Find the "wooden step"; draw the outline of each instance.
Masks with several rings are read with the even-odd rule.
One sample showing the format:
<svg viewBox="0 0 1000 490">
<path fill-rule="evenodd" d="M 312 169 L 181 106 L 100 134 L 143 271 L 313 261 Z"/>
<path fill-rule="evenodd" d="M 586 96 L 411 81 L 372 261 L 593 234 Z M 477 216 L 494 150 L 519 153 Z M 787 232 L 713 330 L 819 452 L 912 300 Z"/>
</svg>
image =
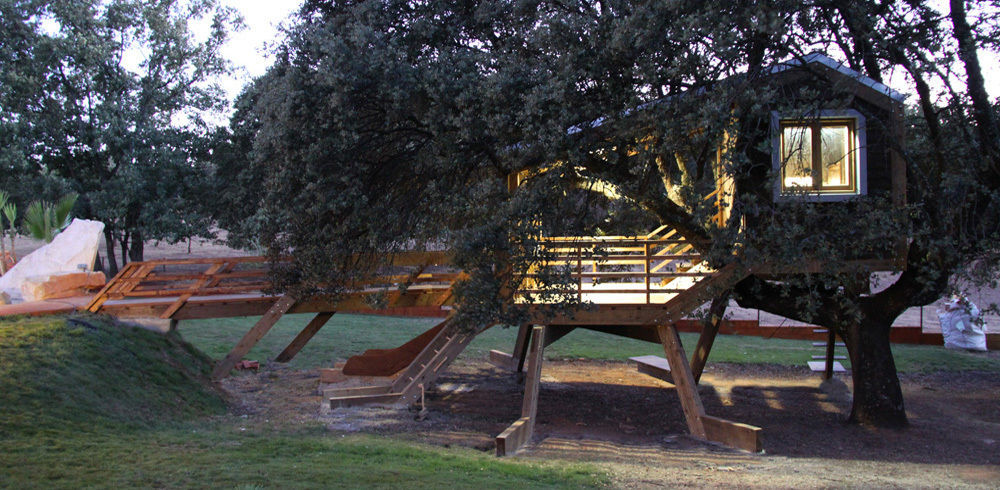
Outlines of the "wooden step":
<svg viewBox="0 0 1000 490">
<path fill-rule="evenodd" d="M 826 329 L 818 328 L 820 329 L 813 329 L 813 333 L 826 333 L 830 332 Z"/>
<path fill-rule="evenodd" d="M 825 347 L 827 346 L 827 342 L 814 342 L 813 341 L 812 346 L 817 347 Z M 837 347 L 846 347 L 846 345 L 842 342 L 836 342 L 835 345 Z"/>
<path fill-rule="evenodd" d="M 825 361 L 809 361 L 808 365 L 810 369 L 815 372 L 825 372 Z M 833 372 L 846 372 L 845 368 L 839 361 L 833 361 Z"/>
<path fill-rule="evenodd" d="M 347 407 L 376 404 L 385 405 L 396 405 L 407 402 L 403 398 L 401 393 L 387 393 L 385 394 L 338 397 L 330 398 L 330 407 L 333 409 L 341 407 Z"/>
<path fill-rule="evenodd" d="M 669 363 L 665 358 L 653 355 L 630 357 L 629 360 L 637 362 L 637 370 L 641 373 L 663 380 L 669 383 L 673 383 L 673 380 Z"/>
<path fill-rule="evenodd" d="M 328 398 L 343 397 L 362 396 L 386 394 L 390 392 L 391 385 L 382 385 L 342 388 L 335 388 L 324 390 L 324 396 Z"/>
</svg>

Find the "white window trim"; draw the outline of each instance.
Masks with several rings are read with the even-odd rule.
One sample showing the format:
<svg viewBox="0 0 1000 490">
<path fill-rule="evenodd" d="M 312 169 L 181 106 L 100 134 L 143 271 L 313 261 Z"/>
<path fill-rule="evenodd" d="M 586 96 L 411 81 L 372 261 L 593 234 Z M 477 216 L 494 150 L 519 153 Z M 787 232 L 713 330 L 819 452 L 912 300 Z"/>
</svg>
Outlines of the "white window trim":
<svg viewBox="0 0 1000 490">
<path fill-rule="evenodd" d="M 850 200 L 858 196 L 867 194 L 867 146 L 865 117 L 859 112 L 852 109 L 846 110 L 825 110 L 811 112 L 803 115 L 783 117 L 778 111 L 771 111 L 771 141 L 772 167 L 775 173 L 774 198 L 775 202 L 809 201 L 814 202 L 836 202 Z M 833 192 L 813 193 L 807 192 L 792 194 L 782 193 L 781 170 L 781 139 L 780 123 L 782 119 L 806 119 L 820 118 L 843 119 L 847 118 L 855 120 L 854 143 L 857 152 L 855 160 L 855 174 L 858 180 L 856 190 L 852 192 Z"/>
</svg>

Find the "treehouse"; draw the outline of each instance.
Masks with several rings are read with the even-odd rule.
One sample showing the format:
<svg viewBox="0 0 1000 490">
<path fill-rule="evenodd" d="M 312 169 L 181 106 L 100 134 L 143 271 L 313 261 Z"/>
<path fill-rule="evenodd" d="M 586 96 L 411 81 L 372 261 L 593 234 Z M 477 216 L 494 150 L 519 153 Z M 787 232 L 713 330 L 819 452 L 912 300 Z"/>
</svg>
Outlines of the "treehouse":
<svg viewBox="0 0 1000 490">
<path fill-rule="evenodd" d="M 874 206 L 901 207 L 905 202 L 905 170 L 900 155 L 902 95 L 818 53 L 776 65 L 758 82 L 780 95 L 777 102 L 747 115 L 718 140 L 708 187 L 697 198 L 709 230 L 740 228 L 748 239 L 764 236 L 781 222 L 794 221 L 807 236 L 781 238 L 785 240 L 828 240 L 830 228 L 847 227 Z M 520 326 L 512 353 L 492 352 L 492 362 L 519 373 L 528 365 L 522 417 L 497 438 L 497 454 L 510 453 L 530 439 L 535 416 L 544 348 L 579 327 L 663 344 L 666 362 L 650 368 L 676 386 L 692 436 L 752 451 L 761 450 L 758 428 L 706 415 L 696 386 L 721 322 L 717 317 L 705 323 L 690 362 L 678 335 L 678 322 L 749 275 L 811 272 L 824 269 L 828 264 L 808 257 L 798 262 L 745 264 L 739 260 L 740 244 L 730 252 L 734 259 L 723 264 L 709 264 L 701 254 L 707 245 L 667 225 L 646 234 L 627 236 L 567 236 L 538 238 L 541 260 L 514 275 L 507 300 L 526 310 L 530 319 Z M 448 252 L 414 251 L 393 256 L 391 269 L 344 295 L 300 297 L 269 292 L 266 258 L 195 259 L 130 263 L 87 305 L 89 310 L 124 317 L 158 317 L 165 320 L 256 315 L 263 315 L 218 366 L 212 375 L 225 377 L 284 313 L 312 313 L 316 315 L 274 360 L 285 363 L 297 354 L 335 312 L 383 309 L 401 314 L 452 311 L 461 308 L 451 288 L 463 272 L 448 268 Z M 440 324 L 401 347 L 367 352 L 350 358 L 342 370 L 345 375 L 383 376 L 386 381 L 365 387 L 334 389 L 326 393 L 332 408 L 364 404 L 404 404 L 419 400 L 433 381 L 477 335 L 492 325 L 464 325 L 451 313 Z M 846 256 L 874 271 L 900 267 L 899 239 L 881 249 L 867 248 Z M 509 176 L 509 190 L 516 192 L 536 168 Z M 737 207 L 751 198 L 765 204 L 752 213 Z M 745 149 L 746 160 L 728 159 L 736 147 Z M 577 306 L 569 311 L 550 308 L 556 302 Z M 726 163 L 731 161 L 742 161 L 740 169 Z"/>
</svg>

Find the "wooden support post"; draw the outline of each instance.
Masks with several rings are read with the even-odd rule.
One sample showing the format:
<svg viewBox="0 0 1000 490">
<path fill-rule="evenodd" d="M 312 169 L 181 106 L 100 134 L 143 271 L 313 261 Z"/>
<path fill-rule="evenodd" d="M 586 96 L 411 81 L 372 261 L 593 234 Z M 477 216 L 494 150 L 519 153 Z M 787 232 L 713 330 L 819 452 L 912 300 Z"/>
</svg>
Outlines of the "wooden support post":
<svg viewBox="0 0 1000 490">
<path fill-rule="evenodd" d="M 297 301 L 293 296 L 284 295 L 279 298 L 261 318 L 244 336 L 222 361 L 218 363 L 212 373 L 212 379 L 220 379 L 228 375 L 229 373 L 242 358 L 273 326 Z"/>
<path fill-rule="evenodd" d="M 334 312 L 320 312 L 302 329 L 292 341 L 275 359 L 276 362 L 287 362 L 293 359 L 294 357 L 329 320 L 334 314 Z"/>
<path fill-rule="evenodd" d="M 668 361 L 672 367 L 671 375 L 682 405 L 691 435 L 698 438 L 757 453 L 763 449 L 760 438 L 761 429 L 750 425 L 738 423 L 707 415 L 703 406 L 675 326 L 671 324 L 657 326 Z"/>
<path fill-rule="evenodd" d="M 826 349 L 825 368 L 823 377 L 824 381 L 833 378 L 834 364 L 834 355 L 836 339 L 836 335 L 833 329 L 831 327 L 828 331 L 828 335 Z"/>
<path fill-rule="evenodd" d="M 671 367 L 671 373 L 685 416 L 691 434 L 695 437 L 702 439 L 707 439 L 702 419 L 705 413 L 690 367 L 675 326 L 671 323 L 658 326 L 658 332 L 665 351 L 666 357 Z"/>
<path fill-rule="evenodd" d="M 496 438 L 496 456 L 502 456 L 513 454 L 531 439 L 537 412 L 537 406 L 540 384 L 540 374 L 544 350 L 545 326 L 535 326 L 532 331 L 524 398 L 522 404 L 521 417 Z"/>
<path fill-rule="evenodd" d="M 523 371 L 526 358 L 529 347 L 529 342 L 532 329 L 532 325 L 529 323 L 525 323 L 520 326 L 512 355 L 515 357 L 516 365 L 513 370 L 518 373 Z"/>
<path fill-rule="evenodd" d="M 709 317 L 704 323 L 703 328 L 698 340 L 691 362 L 691 369 L 694 380 L 696 384 L 700 382 L 700 378 L 724 317 L 730 294 L 726 293 L 712 300 L 709 310 Z"/>
</svg>

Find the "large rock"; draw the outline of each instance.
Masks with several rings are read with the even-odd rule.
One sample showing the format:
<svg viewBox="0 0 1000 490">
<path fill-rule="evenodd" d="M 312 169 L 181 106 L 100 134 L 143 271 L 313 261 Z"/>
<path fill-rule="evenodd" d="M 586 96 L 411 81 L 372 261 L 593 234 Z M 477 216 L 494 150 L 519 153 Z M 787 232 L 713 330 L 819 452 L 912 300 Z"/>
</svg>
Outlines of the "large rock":
<svg viewBox="0 0 1000 490">
<path fill-rule="evenodd" d="M 21 286 L 27 278 L 38 276 L 50 276 L 61 273 L 92 271 L 104 225 L 98 221 L 74 219 L 70 226 L 56 236 L 52 241 L 24 257 L 12 268 L 0 278 L 0 292 L 8 293 L 14 301 L 22 300 Z"/>
<path fill-rule="evenodd" d="M 46 299 L 53 299 L 84 295 L 90 290 L 99 289 L 105 285 L 106 279 L 104 273 L 99 271 L 77 272 L 62 273 L 46 276 L 34 276 L 26 278 L 20 287 L 24 301 L 38 301 Z"/>
</svg>

